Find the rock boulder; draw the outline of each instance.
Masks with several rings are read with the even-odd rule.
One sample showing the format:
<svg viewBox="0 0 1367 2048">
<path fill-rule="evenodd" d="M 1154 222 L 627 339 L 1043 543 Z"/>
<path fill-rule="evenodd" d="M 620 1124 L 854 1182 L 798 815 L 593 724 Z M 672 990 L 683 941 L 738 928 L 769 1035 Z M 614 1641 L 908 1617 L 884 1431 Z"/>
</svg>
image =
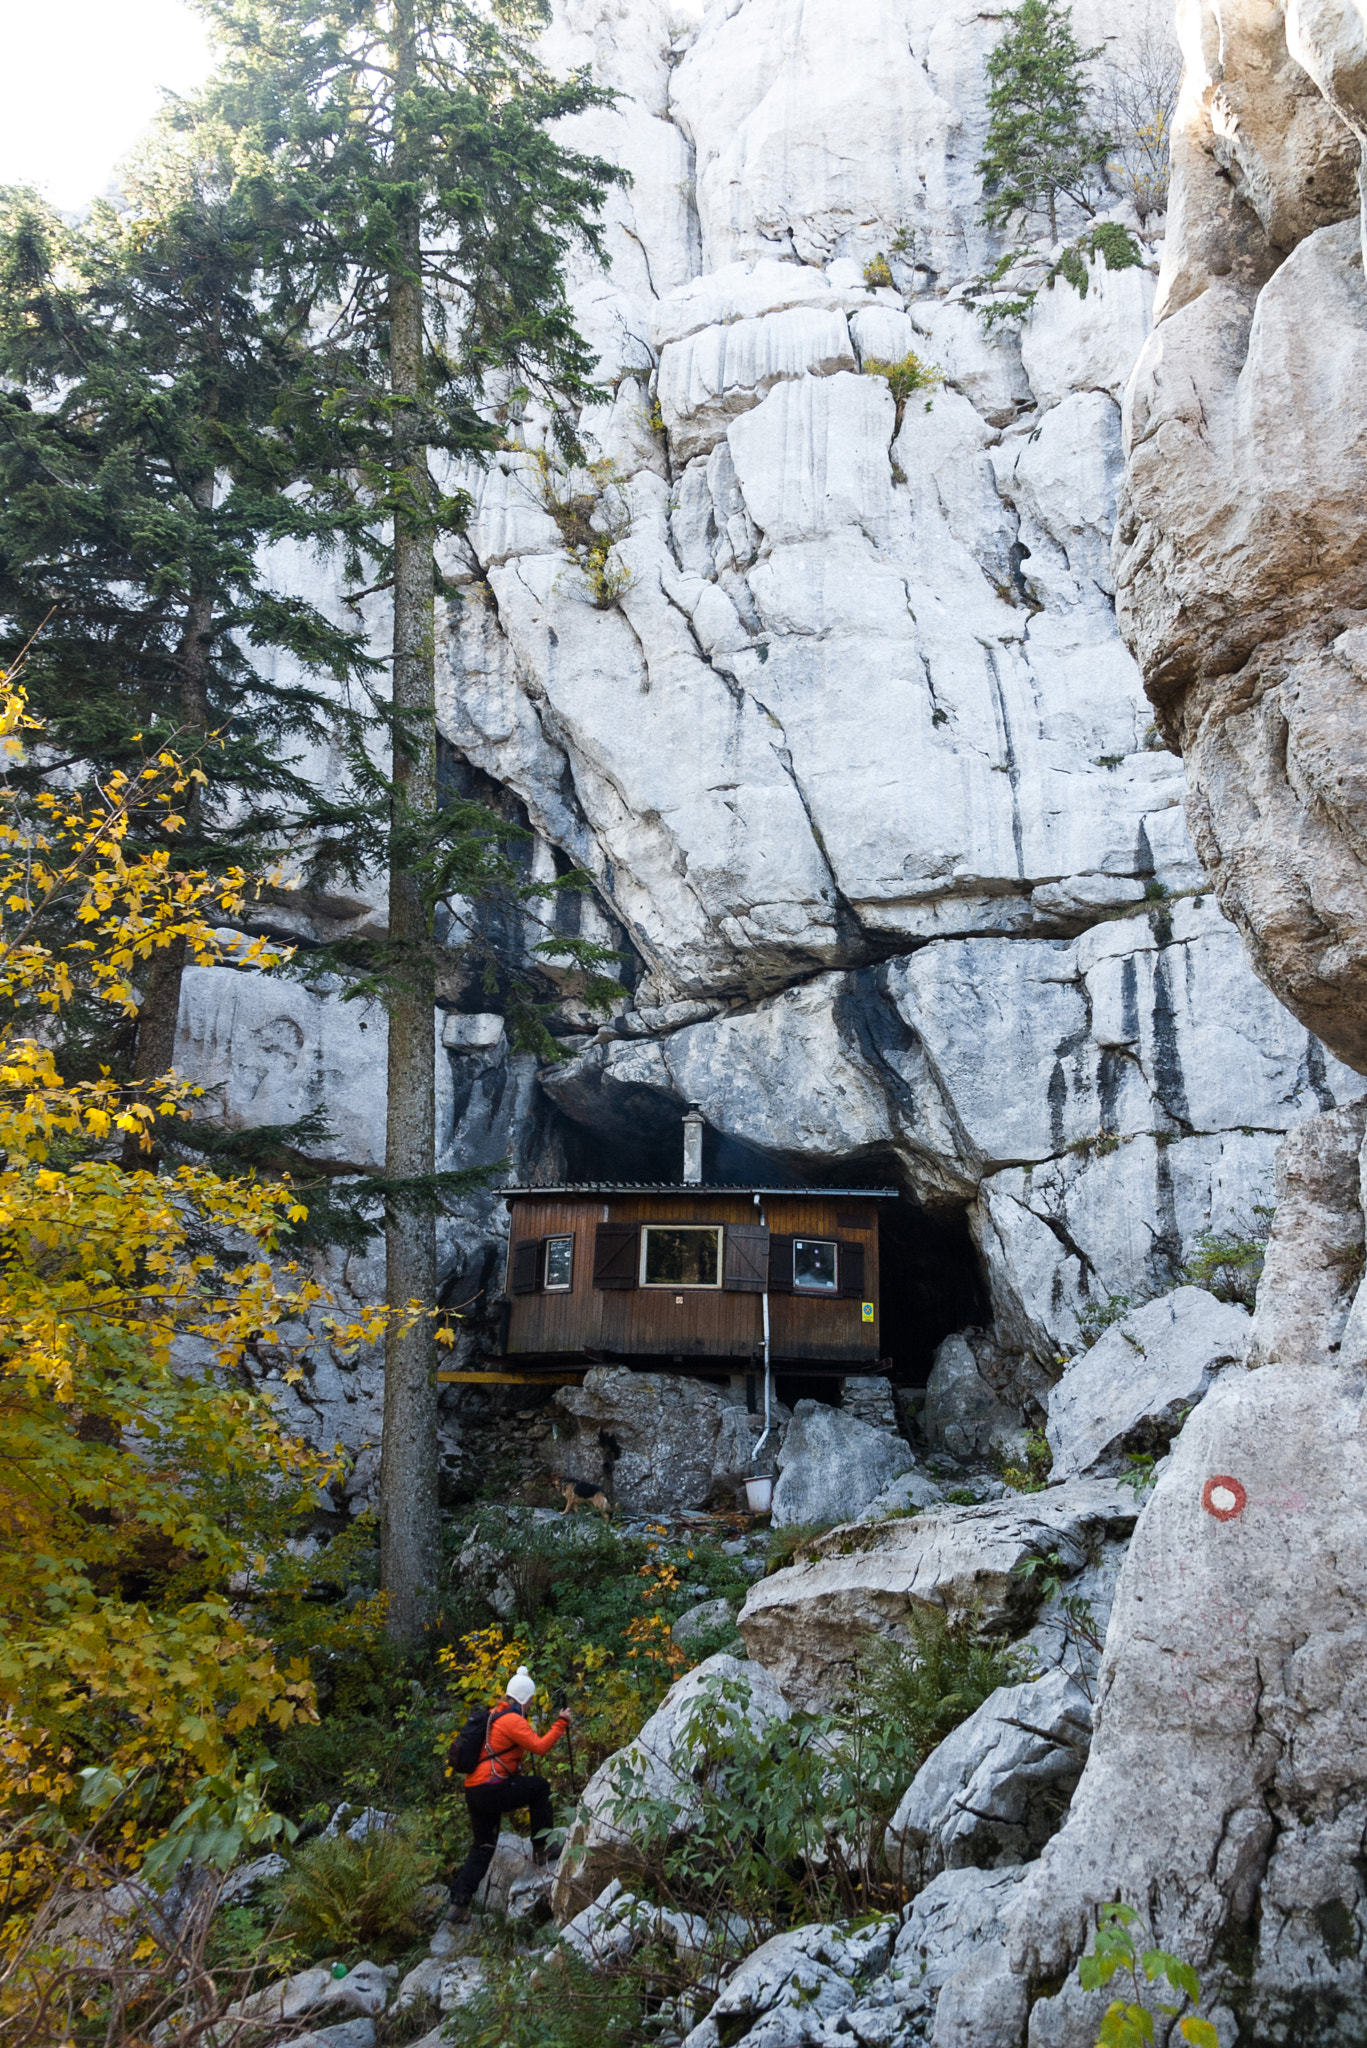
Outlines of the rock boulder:
<svg viewBox="0 0 1367 2048">
<path fill-rule="evenodd" d="M 1026 1419 L 1019 1404 L 1004 1398 L 980 1372 L 977 1355 L 964 1334 L 955 1334 L 945 1338 L 936 1350 L 919 1422 L 932 1449 L 946 1451 L 962 1461 L 985 1461 L 992 1458 L 1018 1458 Z"/>
<path fill-rule="evenodd" d="M 943 1872 L 919 1893 L 894 1945 L 893 1974 L 934 2001 L 934 2048 L 1019 2048 L 1027 2004 L 1027 1983 L 1013 1975 L 1003 1949 L 1004 1929 L 1026 1871 L 1015 1867 L 989 1871 L 967 1867 Z"/>
<path fill-rule="evenodd" d="M 1299 1360 L 1221 1375 L 1182 1431 L 1148 1502 L 1121 1573 L 1101 1673 L 1097 1731 L 1066 1822 L 1024 1880 L 1009 1939 L 1015 1968 L 1035 1980 L 1064 1978 L 1083 1947 L 1099 1900 L 1149 1901 L 1155 1940 L 1186 1957 L 1237 2010 L 1240 2040 L 1331 2042 L 1343 2014 L 1361 2010 L 1367 1898 L 1360 1857 L 1367 1817 L 1359 1764 L 1367 1738 L 1367 1644 L 1362 1589 L 1367 1583 L 1367 1522 L 1361 1512 L 1362 1366 L 1318 1362 L 1313 1332 Z M 1097 2011 L 1067 1988 L 1036 2006 L 1031 2035 L 1052 2048 L 1092 2048 Z M 1328 1171 L 1335 1122 L 1341 1157 L 1355 1157 L 1355 1134 L 1327 1116 L 1285 1141 L 1290 1158 L 1355 1205 L 1350 1176 Z M 1223 1974 L 1217 1953 L 1229 1929 L 1248 1930 L 1249 1951 L 1237 1975 Z M 1315 1205 L 1294 1203 L 1287 1224 L 1310 1256 L 1306 1223 Z M 1286 1327 L 1275 1302 L 1259 1300 L 1274 1327 Z M 1282 1270 L 1277 1221 L 1268 1258 Z M 1327 1229 L 1331 1245 L 1345 1235 L 1341 1218 Z M 1341 1310 L 1332 1302 L 1324 1312 L 1341 1328 Z"/>
<path fill-rule="evenodd" d="M 558 1471 L 603 1487 L 614 1502 L 631 1511 L 654 1513 L 701 1508 L 712 1498 L 730 1496 L 753 1470 L 751 1454 L 764 1422 L 705 1382 L 674 1374 L 636 1372 L 620 1367 L 594 1367 L 579 1388 L 562 1388 L 555 1400 L 563 1421 L 547 1453 Z M 776 1438 L 781 1442 L 788 1411 L 782 1409 L 775 1418 Z"/>
<path fill-rule="evenodd" d="M 737 1623 L 750 1656 L 765 1666 L 795 1705 L 826 1704 L 841 1691 L 860 1645 L 874 1632 L 909 1641 L 907 1618 L 913 1607 L 935 1608 L 956 1620 L 973 1615 L 986 1634 L 1018 1634 L 1030 1625 L 1041 1601 L 1037 1581 L 1020 1569 L 1031 1559 L 1057 1555 L 1064 1578 L 1081 1573 L 1108 1536 L 1129 1533 L 1138 1511 L 1132 1491 L 1109 1480 L 1081 1480 L 1034 1495 L 1019 1496 L 973 1508 L 938 1508 L 909 1519 L 841 1526 L 814 1540 L 808 1561 L 787 1567 L 752 1586 Z"/>
<path fill-rule="evenodd" d="M 1218 1372 L 1242 1363 L 1250 1343 L 1252 1322 L 1245 1308 L 1221 1302 L 1204 1290 L 1187 1286 L 1149 1302 L 1106 1330 L 1096 1344 L 1068 1367 L 1050 1394 L 1046 1433 L 1053 1456 L 1053 1477 L 1064 1481 L 1082 1474 L 1113 1474 L 1124 1470 L 1126 1452 L 1163 1453 L 1188 1411 L 1204 1397 Z"/>
<path fill-rule="evenodd" d="M 827 1925 L 808 1926 L 773 1937 L 754 1951 L 728 1979 L 707 2018 L 687 2035 L 683 2048 L 733 2048 L 740 2042 L 752 2042 L 756 2048 L 796 2048 L 819 2037 L 824 2023 L 858 2003 L 856 1980 L 883 1969 L 892 1950 L 892 1924 L 881 1921 L 852 1934 Z"/>
<path fill-rule="evenodd" d="M 776 1528 L 805 1523 L 830 1523 L 856 1516 L 895 1479 L 914 1465 L 914 1454 L 902 1438 L 887 1430 L 877 1429 L 842 1410 L 811 1400 L 798 1401 L 777 1459 L 779 1475 L 773 1498 L 773 1523 Z"/>
</svg>

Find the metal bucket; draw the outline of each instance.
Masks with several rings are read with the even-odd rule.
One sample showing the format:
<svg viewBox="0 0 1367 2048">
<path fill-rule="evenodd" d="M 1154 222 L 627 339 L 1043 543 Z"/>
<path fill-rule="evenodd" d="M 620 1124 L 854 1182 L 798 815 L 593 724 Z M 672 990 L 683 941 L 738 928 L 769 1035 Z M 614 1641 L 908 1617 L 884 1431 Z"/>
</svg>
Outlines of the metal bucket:
<svg viewBox="0 0 1367 2048">
<path fill-rule="evenodd" d="M 771 1512 L 774 1483 L 772 1477 L 750 1478 L 745 1482 L 747 1505 L 751 1512 L 759 1514 Z"/>
</svg>

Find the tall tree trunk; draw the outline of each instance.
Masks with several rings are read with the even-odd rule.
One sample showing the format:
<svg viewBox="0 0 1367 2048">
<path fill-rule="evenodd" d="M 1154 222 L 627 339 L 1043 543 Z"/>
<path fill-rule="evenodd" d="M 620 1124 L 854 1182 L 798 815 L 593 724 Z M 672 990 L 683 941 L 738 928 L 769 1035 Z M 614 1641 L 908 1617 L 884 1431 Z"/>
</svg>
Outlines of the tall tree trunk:
<svg viewBox="0 0 1367 2048">
<path fill-rule="evenodd" d="M 187 949 L 183 938 L 153 953 L 138 1017 L 132 1076 L 135 1082 L 156 1079 L 172 1067 Z M 180 727 L 198 746 L 208 733 L 207 666 L 213 627 L 213 599 L 210 593 L 193 589 L 175 659 L 179 680 Z M 150 1150 L 132 1133 L 123 1144 L 121 1162 L 125 1170 L 155 1168 L 160 1156 L 154 1144 Z M 202 801 L 200 784 L 192 782 L 186 794 L 184 812 L 189 838 L 198 840 L 202 827 Z M 216 478 L 211 470 L 194 481 L 188 495 L 198 511 L 213 511 Z"/>
<path fill-rule="evenodd" d="M 416 195 L 402 198 L 398 224 L 399 261 L 389 281 L 390 384 L 394 398 L 395 469 L 392 773 L 389 939 L 399 969 L 389 1005 L 386 1176 L 415 1180 L 435 1172 L 435 981 L 429 920 L 419 879 L 409 870 L 395 839 L 405 820 L 426 817 L 435 805 L 434 596 L 431 535 L 426 516 L 429 482 L 420 411 L 423 381 L 421 210 Z M 381 1478 L 381 1586 L 388 1596 L 388 1633 L 397 1640 L 411 1640 L 422 1628 L 436 1580 L 439 1545 L 435 1353 L 426 1317 L 407 1330 L 391 1327 L 386 1342 Z M 388 1204 L 385 1222 L 387 1304 L 394 1315 L 414 1300 L 429 1311 L 436 1289 L 435 1213 L 430 1203 Z M 413 0 L 395 0 L 393 13 L 396 108 L 395 181 L 402 185 L 410 158 L 403 133 L 404 99 L 417 81 Z"/>
</svg>

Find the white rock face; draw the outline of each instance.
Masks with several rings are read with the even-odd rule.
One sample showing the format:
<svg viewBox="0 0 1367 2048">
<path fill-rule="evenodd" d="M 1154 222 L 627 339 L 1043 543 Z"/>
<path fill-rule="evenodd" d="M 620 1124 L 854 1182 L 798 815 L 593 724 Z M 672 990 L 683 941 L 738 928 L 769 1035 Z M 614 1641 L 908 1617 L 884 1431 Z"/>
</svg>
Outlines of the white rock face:
<svg viewBox="0 0 1367 2048">
<path fill-rule="evenodd" d="M 1057 1668 L 1036 1679 L 1001 1688 L 936 1747 L 904 1795 L 888 1827 L 885 1854 L 890 1866 L 918 1887 L 945 1868 L 999 1868 L 1032 1860 L 1061 1823 L 1071 1792 L 1081 1774 L 1091 1740 L 1092 1705 L 1070 1675 Z"/>
<path fill-rule="evenodd" d="M 1252 1234 L 1279 1134 L 1304 1116 L 1361 1098 L 1364 1087 L 1261 990 L 1209 895 L 1182 817 L 1182 765 L 1162 750 L 1114 613 L 1110 545 L 1122 459 L 1120 398 L 1150 323 L 1159 247 L 1136 242 L 1137 264 L 1086 259 L 1084 295 L 1037 253 L 1016 269 L 1040 288 L 1025 316 L 988 327 L 964 289 L 1001 251 L 977 224 L 984 58 L 999 32 L 995 15 L 876 0 L 853 21 L 829 5 L 749 0 L 693 18 L 654 0 L 562 0 L 544 45 L 553 66 L 589 65 L 619 101 L 569 126 L 578 142 L 624 161 L 635 181 L 608 201 L 609 269 L 575 262 L 571 294 L 609 395 L 579 422 L 595 471 L 542 472 L 545 418 L 532 406 L 490 468 L 456 477 L 476 499 L 468 541 L 442 551 L 454 596 L 440 619 L 439 726 L 455 757 L 499 784 L 532 826 L 537 875 L 573 860 L 594 878 L 581 929 L 639 955 L 640 977 L 607 1038 L 538 1082 L 474 992 L 453 985 L 438 1067 L 441 1164 L 510 1158 L 517 1174 L 556 1178 L 566 1149 L 545 1101 L 600 1142 L 632 1138 L 695 1098 L 715 1132 L 796 1166 L 900 1181 L 928 1209 L 966 1221 L 983 1270 L 996 1343 L 1054 1366 L 1098 1307 L 1170 1289 L 1203 1231 Z M 342 1158 L 379 1163 L 384 1024 L 327 994 L 226 969 L 189 976 L 178 1058 L 238 1123 L 328 1110 Z M 280 1390 L 291 1420 L 362 1455 L 378 1434 L 377 1379 L 321 1355 L 306 1400 Z M 505 1214 L 490 1197 L 443 1225 L 442 1282 L 484 1303 L 499 1291 Z M 619 589 L 600 609 L 565 540 L 563 502 L 595 491 Z M 1138 32 L 1144 0 L 1078 0 L 1074 22 L 1084 43 Z M 901 405 L 877 369 L 911 355 L 933 375 Z M 308 927 L 382 924 L 381 886 Z M 1247 87 L 1238 162 L 1283 163 L 1265 123 L 1253 149 Z M 380 1290 L 375 1257 L 328 1272 L 346 1294 Z M 1319 54 L 1314 75 L 1346 105 L 1343 65 Z M 1259 192 L 1289 190 L 1286 164 L 1248 175 Z M 493 1339 L 493 1318 L 465 1330 L 463 1358 Z M 863 268 L 881 252 L 894 282 L 869 288 Z"/>
<path fill-rule="evenodd" d="M 1243 1362 L 1252 1336 L 1249 1313 L 1237 1305 L 1222 1303 L 1201 1289 L 1185 1287 L 1144 1306 L 1106 1331 L 1093 1348 L 1068 1367 L 1050 1395 L 1047 1436 L 1053 1457 L 1052 1476 L 1060 1481 L 1085 1473 L 1121 1472 L 1126 1452 L 1161 1452 L 1181 1425 L 1182 1416 L 1205 1396 L 1218 1372 Z"/>
<path fill-rule="evenodd" d="M 1274 6 L 1198 4 L 1182 9 L 1186 78 L 1174 130 L 1171 222 L 1156 307 L 1159 322 L 1135 370 L 1126 403 L 1126 480 L 1115 555 L 1123 622 L 1165 730 L 1181 745 L 1192 776 L 1191 825 L 1224 907 L 1245 933 L 1255 966 L 1296 1014 L 1357 1068 L 1367 1066 L 1367 878 L 1361 829 L 1361 621 L 1366 589 L 1358 512 L 1367 465 L 1363 372 L 1367 359 L 1360 162 L 1366 103 L 1361 9 L 1301 0 Z"/>
<path fill-rule="evenodd" d="M 663 1104 L 697 1100 L 712 1127 L 765 1149 L 832 1167 L 889 1152 L 923 1202 L 964 1201 L 987 1274 L 1000 1342 L 1046 1359 L 1076 1339 L 1080 1318 L 1118 1293 L 1141 1297 L 1169 1287 L 1204 1231 L 1252 1236 L 1271 1195 L 1276 1135 L 1304 1116 L 1361 1095 L 1362 1081 L 1328 1055 L 1248 973 L 1238 938 L 1207 896 L 1104 922 L 1074 940 L 951 939 L 874 969 L 818 977 L 767 1001 L 654 1039 L 617 1039 L 544 1076 L 544 1086 L 575 1119 L 620 1123 L 647 1091 Z"/>
</svg>

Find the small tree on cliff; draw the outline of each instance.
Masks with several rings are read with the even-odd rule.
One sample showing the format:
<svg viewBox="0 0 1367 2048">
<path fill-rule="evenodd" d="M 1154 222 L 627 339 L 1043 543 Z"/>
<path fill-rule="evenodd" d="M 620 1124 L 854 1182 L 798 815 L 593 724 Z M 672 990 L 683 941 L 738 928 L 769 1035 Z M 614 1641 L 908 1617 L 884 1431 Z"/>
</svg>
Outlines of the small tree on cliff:
<svg viewBox="0 0 1367 2048">
<path fill-rule="evenodd" d="M 1051 240 L 1057 240 L 1059 200 L 1068 198 L 1089 214 L 1095 210 L 1111 141 L 1089 119 L 1084 65 L 1099 52 L 1078 49 L 1069 7 L 1056 0 L 1025 0 L 1004 16 L 1005 32 L 987 59 L 989 125 L 978 171 L 984 182 L 983 222 L 987 227 L 1002 228 L 1015 215 L 1046 217 Z"/>
<path fill-rule="evenodd" d="M 388 1301 L 431 1305 L 436 1285 L 434 1098 L 435 901 L 476 888 L 493 852 L 460 807 L 437 803 L 435 700 L 437 538 L 464 526 L 470 498 L 437 483 L 431 459 L 483 458 L 503 438 L 494 394 L 516 403 L 534 384 L 560 400 L 586 396 L 592 357 L 576 332 L 565 295 L 561 262 L 573 242 L 599 250 L 598 210 L 618 171 L 553 139 L 550 125 L 610 98 L 582 77 L 553 81 L 518 37 L 547 18 L 538 0 L 468 5 L 462 0 L 201 0 L 224 54 L 193 117 L 230 135 L 239 192 L 254 206 L 261 295 L 277 317 L 307 325 L 311 360 L 290 415 L 301 432 L 313 421 L 321 457 L 334 459 L 325 502 L 393 600 L 387 773 L 374 801 L 374 850 L 389 872 L 388 940 L 374 952 L 370 983 L 384 995 L 389 1015 L 385 1220 Z M 394 1319 L 386 1338 L 380 1569 L 393 1635 L 410 1638 L 420 1627 L 438 1564 L 435 1358 L 427 1322 Z"/>
</svg>

